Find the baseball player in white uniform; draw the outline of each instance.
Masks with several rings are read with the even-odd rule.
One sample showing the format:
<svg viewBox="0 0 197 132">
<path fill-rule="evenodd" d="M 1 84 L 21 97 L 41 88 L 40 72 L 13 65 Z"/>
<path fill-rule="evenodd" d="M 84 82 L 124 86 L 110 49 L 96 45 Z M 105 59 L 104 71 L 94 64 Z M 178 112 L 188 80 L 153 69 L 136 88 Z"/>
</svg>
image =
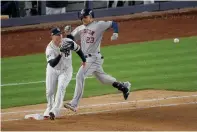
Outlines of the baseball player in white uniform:
<svg viewBox="0 0 197 132">
<path fill-rule="evenodd" d="M 60 115 L 60 109 L 62 106 L 66 88 L 71 80 L 73 71 L 72 62 L 72 57 L 71 50 L 75 51 L 81 58 L 84 64 L 86 62 L 86 58 L 81 50 L 79 45 L 78 45 L 72 40 L 68 38 L 62 38 L 62 34 L 59 28 L 53 28 L 51 31 L 52 40 L 48 45 L 46 49 L 46 59 L 48 63 L 47 62 L 46 75 L 46 89 L 47 107 L 44 113 L 44 118 L 46 119 L 50 118 L 52 120 L 56 119 L 54 118 Z M 57 87 L 57 93 L 56 90 L 56 85 Z M 56 92 L 56 97 L 55 95 Z"/>
<path fill-rule="evenodd" d="M 73 36 L 75 41 L 80 40 L 81 42 L 81 46 L 82 50 L 85 55 L 86 59 L 86 63 L 85 67 L 80 67 L 78 72 L 76 76 L 76 84 L 74 96 L 72 100 L 68 103 L 64 104 L 64 107 L 76 112 L 79 101 L 83 94 L 84 87 L 85 83 L 85 78 L 91 74 L 95 76 L 101 83 L 111 85 L 124 93 L 123 94 L 125 100 L 128 98 L 131 84 L 128 82 L 122 82 L 124 83 L 119 82 L 113 77 L 105 73 L 102 67 L 103 62 L 104 58 L 101 54 L 100 47 L 103 34 L 107 29 L 112 28 L 113 28 L 114 32 L 111 38 L 111 40 L 116 40 L 118 37 L 118 26 L 116 22 L 112 21 L 94 21 L 94 15 L 92 10 L 88 9 L 84 9 L 78 14 L 81 16 L 79 16 L 83 24 L 72 31 L 71 35 Z"/>
</svg>

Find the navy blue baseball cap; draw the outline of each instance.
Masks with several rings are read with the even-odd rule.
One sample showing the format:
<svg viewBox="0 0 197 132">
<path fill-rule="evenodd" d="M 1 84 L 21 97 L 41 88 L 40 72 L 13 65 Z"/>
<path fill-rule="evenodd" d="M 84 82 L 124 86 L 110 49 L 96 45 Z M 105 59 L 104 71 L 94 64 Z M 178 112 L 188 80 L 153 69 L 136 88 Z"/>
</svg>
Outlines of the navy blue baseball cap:
<svg viewBox="0 0 197 132">
<path fill-rule="evenodd" d="M 93 16 L 91 17 L 94 18 L 94 14 L 93 10 L 89 9 L 83 9 L 79 12 L 78 13 L 78 18 L 82 19 L 87 16 L 89 15 Z"/>
<path fill-rule="evenodd" d="M 56 27 L 52 29 L 51 28 L 51 33 L 52 37 L 54 35 L 60 36 L 58 35 L 62 34 L 60 29 Z"/>
</svg>

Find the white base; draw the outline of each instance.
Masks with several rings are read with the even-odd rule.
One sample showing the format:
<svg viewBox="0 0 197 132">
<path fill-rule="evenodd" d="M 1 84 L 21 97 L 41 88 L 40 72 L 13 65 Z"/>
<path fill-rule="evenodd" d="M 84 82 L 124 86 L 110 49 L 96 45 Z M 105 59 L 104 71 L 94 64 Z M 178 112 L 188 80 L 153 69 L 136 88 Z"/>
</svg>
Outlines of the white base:
<svg viewBox="0 0 197 132">
<path fill-rule="evenodd" d="M 44 120 L 44 116 L 40 114 L 28 114 L 27 116 L 26 114 L 24 118 L 27 119 L 41 120 Z"/>
</svg>

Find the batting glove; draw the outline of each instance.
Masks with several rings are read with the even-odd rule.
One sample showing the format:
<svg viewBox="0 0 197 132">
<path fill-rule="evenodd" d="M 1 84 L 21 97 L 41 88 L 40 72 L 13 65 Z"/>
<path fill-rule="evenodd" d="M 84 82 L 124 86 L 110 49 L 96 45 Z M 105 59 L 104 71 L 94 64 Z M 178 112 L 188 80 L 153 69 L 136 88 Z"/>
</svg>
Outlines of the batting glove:
<svg viewBox="0 0 197 132">
<path fill-rule="evenodd" d="M 119 39 L 118 38 L 118 33 L 113 33 L 113 35 L 111 37 L 111 41 Z"/>
</svg>

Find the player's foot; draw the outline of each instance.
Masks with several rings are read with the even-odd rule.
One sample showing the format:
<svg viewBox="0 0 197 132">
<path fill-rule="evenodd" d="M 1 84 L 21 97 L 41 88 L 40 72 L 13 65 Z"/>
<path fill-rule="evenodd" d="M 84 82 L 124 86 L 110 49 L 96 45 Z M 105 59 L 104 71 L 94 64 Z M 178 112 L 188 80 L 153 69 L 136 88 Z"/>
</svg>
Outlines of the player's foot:
<svg viewBox="0 0 197 132">
<path fill-rule="evenodd" d="M 125 87 L 125 90 L 123 92 L 124 99 L 127 100 L 128 96 L 129 96 L 130 92 L 131 83 L 129 82 L 124 82 L 122 83 Z"/>
<path fill-rule="evenodd" d="M 44 116 L 44 120 L 48 120 L 49 118 L 49 116 Z"/>
<path fill-rule="evenodd" d="M 50 119 L 53 120 L 55 119 L 55 116 L 53 112 L 50 112 L 49 115 L 50 115 Z"/>
<path fill-rule="evenodd" d="M 77 110 L 76 108 L 69 103 L 65 103 L 64 106 L 64 107 L 73 111 L 74 112 L 78 111 Z"/>
</svg>

